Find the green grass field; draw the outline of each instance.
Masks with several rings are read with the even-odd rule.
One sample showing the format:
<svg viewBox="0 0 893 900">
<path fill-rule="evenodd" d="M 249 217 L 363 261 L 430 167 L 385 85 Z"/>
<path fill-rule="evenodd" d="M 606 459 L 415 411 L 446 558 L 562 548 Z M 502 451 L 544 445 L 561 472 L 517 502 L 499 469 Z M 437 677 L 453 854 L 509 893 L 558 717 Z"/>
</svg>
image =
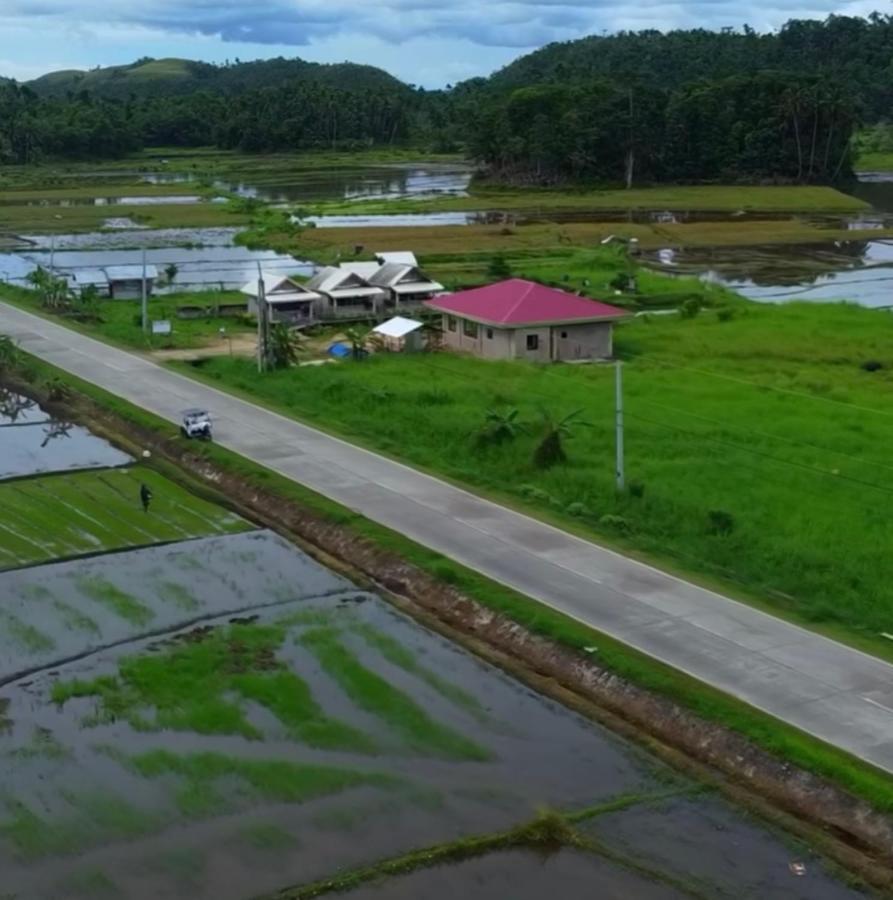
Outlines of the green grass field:
<svg viewBox="0 0 893 900">
<path fill-rule="evenodd" d="M 148 301 L 149 320 L 171 320 L 172 332 L 166 336 L 146 334 L 142 331 L 140 302 L 99 301 L 97 320 L 83 322 L 66 317 L 65 324 L 72 328 L 122 346 L 142 349 L 180 349 L 201 347 L 210 344 L 223 344 L 220 329 L 224 328 L 229 339 L 256 332 L 256 325 L 247 318 L 211 315 L 201 318 L 179 318 L 176 313 L 177 307 L 191 305 L 204 307 L 232 303 L 244 303 L 246 296 L 237 291 L 196 291 L 157 296 Z M 36 313 L 58 318 L 52 313 L 41 307 L 37 293 L 33 290 L 15 285 L 3 284 L 0 288 L 0 299 Z"/>
<path fill-rule="evenodd" d="M 620 327 L 616 347 L 626 361 L 627 473 L 634 489 L 618 496 L 614 491 L 613 370 L 603 366 L 540 367 L 521 363 L 486 362 L 449 355 L 380 356 L 364 363 L 304 368 L 258 377 L 250 362 L 218 358 L 203 366 L 202 375 L 369 446 L 620 543 L 742 587 L 782 613 L 867 637 L 893 629 L 893 587 L 884 574 L 893 526 L 885 512 L 893 489 L 893 470 L 884 452 L 893 436 L 893 421 L 886 407 L 893 392 L 893 326 L 886 313 L 841 305 L 794 304 L 775 307 L 740 303 L 721 312 L 707 310 L 694 320 L 660 317 Z M 559 417 L 577 410 L 589 427 L 578 427 L 566 444 L 569 461 L 544 472 L 532 465 L 542 408 Z M 500 446 L 479 448 L 474 441 L 489 408 L 516 409 L 530 432 Z M 860 368 L 867 361 L 881 364 L 876 372 Z"/>
<path fill-rule="evenodd" d="M 248 530 L 250 524 L 224 510 L 194 496 L 149 468 L 135 467 L 127 470 L 93 471 L 0 482 L 0 507 L 3 511 L 0 527 L 0 570 L 89 553 L 150 545 L 157 543 Z M 149 513 L 144 513 L 140 504 L 139 491 L 141 483 L 148 484 L 154 496 Z"/>
</svg>

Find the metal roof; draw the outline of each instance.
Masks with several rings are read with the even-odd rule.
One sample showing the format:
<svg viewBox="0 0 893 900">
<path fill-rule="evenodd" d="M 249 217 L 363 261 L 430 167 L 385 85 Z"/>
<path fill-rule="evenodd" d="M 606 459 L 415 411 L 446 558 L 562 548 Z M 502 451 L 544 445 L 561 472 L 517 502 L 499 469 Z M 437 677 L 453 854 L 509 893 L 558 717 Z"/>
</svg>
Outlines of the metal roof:
<svg viewBox="0 0 893 900">
<path fill-rule="evenodd" d="M 397 316 L 371 329 L 373 333 L 388 337 L 397 338 L 401 338 L 424 326 L 421 322 L 403 317 Z"/>
<path fill-rule="evenodd" d="M 381 252 L 375 253 L 376 259 L 383 265 L 387 263 L 396 263 L 411 266 L 418 266 L 417 258 L 413 252 L 405 251 L 399 251 L 395 252 Z"/>
<path fill-rule="evenodd" d="M 265 295 L 269 298 L 271 294 L 278 292 L 302 292 L 304 287 L 290 277 L 277 273 L 264 272 L 262 275 L 264 286 Z M 240 290 L 243 293 L 256 298 L 258 294 L 258 281 L 261 279 L 255 279 L 246 283 Z"/>
<path fill-rule="evenodd" d="M 549 324 L 592 321 L 613 321 L 630 315 L 626 310 L 522 279 L 511 279 L 488 286 L 446 295 L 427 301 L 425 305 L 438 310 L 489 324 L 513 327 L 537 324 Z"/>
<path fill-rule="evenodd" d="M 143 266 L 139 264 L 134 265 L 125 265 L 109 266 L 103 267 L 109 281 L 141 281 L 143 278 Z M 155 280 L 158 276 L 157 267 L 153 264 L 148 264 L 145 268 L 145 276 L 147 280 Z"/>
</svg>

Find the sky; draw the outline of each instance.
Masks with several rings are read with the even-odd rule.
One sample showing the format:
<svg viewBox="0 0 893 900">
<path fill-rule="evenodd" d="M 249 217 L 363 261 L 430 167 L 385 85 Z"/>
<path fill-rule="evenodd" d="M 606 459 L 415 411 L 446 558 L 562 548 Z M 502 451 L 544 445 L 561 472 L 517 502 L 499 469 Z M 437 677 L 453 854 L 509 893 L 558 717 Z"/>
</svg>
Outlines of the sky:
<svg viewBox="0 0 893 900">
<path fill-rule="evenodd" d="M 689 2 L 667 0 L 419 0 L 0 0 L 0 75 L 27 80 L 53 70 L 125 64 L 143 56 L 188 58 L 216 62 L 286 56 L 321 62 L 349 61 L 379 65 L 407 82 L 434 88 L 491 72 L 546 43 L 619 30 L 740 27 L 745 23 L 760 31 L 774 30 L 789 18 L 824 18 L 830 14 L 864 15 L 887 6 L 887 0 L 700 0 Z"/>
</svg>

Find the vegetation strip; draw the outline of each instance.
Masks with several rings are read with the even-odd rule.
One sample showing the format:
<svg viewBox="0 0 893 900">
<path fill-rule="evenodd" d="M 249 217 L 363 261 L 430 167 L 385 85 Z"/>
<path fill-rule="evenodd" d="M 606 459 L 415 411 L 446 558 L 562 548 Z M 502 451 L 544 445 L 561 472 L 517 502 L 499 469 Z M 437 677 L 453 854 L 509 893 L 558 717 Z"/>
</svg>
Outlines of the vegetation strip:
<svg viewBox="0 0 893 900">
<path fill-rule="evenodd" d="M 618 798 L 603 805 L 572 813 L 543 812 L 531 821 L 502 832 L 466 838 L 422 849 L 360 869 L 304 886 L 287 889 L 269 896 L 264 900 L 310 900 L 327 895 L 348 892 L 364 884 L 406 875 L 419 870 L 467 861 L 474 858 L 510 849 L 526 849 L 554 852 L 562 848 L 572 848 L 597 853 L 616 863 L 636 871 L 655 881 L 666 883 L 681 889 L 690 896 L 707 899 L 708 895 L 693 891 L 691 886 L 660 871 L 644 865 L 579 833 L 573 826 L 605 814 L 631 808 L 639 804 L 690 794 L 693 789 L 685 788 L 662 792 L 652 795 L 630 795 Z"/>
<path fill-rule="evenodd" d="M 651 693 L 657 703 L 664 697 L 703 720 L 746 738 L 752 751 L 758 748 L 770 754 L 787 773 L 783 785 L 794 786 L 788 764 L 799 766 L 803 774 L 796 780 L 809 782 L 811 772 L 831 783 L 815 789 L 827 792 L 843 788 L 875 810 L 893 811 L 893 784 L 886 774 L 777 720 L 544 607 L 534 601 L 481 576 L 278 475 L 217 446 L 183 449 L 171 442 L 171 425 L 103 390 L 30 357 L 23 357 L 19 372 L 41 385 L 64 376 L 87 401 L 78 407 L 95 428 L 119 431 L 126 422 L 139 436 L 140 445 L 155 448 L 155 464 L 175 478 L 182 467 L 205 479 L 203 489 L 224 503 L 228 500 L 211 485 L 226 484 L 232 498 L 240 498 L 264 519 L 263 498 L 267 498 L 279 524 L 334 555 L 339 554 L 340 536 L 350 542 L 353 565 L 400 593 L 414 594 L 406 578 L 427 577 L 432 588 L 460 591 L 490 611 L 503 612 L 532 633 L 580 655 L 587 647 L 599 647 L 599 672 L 611 679 L 618 677 Z M 778 794 L 782 781 L 774 787 L 753 780 L 752 769 L 740 770 L 732 758 L 706 756 L 711 763 L 744 778 L 751 786 L 817 822 L 832 822 L 839 833 L 855 833 L 866 846 L 877 846 L 873 831 L 861 828 L 865 815 L 856 820 L 835 815 L 828 820 L 829 808 L 812 808 L 804 812 L 793 795 Z M 705 745 L 701 742 L 686 749 L 695 758 L 704 759 Z M 388 560 L 398 564 L 399 576 L 387 574 Z M 638 726 L 648 729 L 653 723 L 639 719 Z M 749 751 L 738 747 L 739 759 L 744 759 Z M 462 608 L 459 594 L 453 608 Z M 238 484 L 248 487 L 243 497 Z M 576 656 L 578 667 L 584 658 Z"/>
</svg>

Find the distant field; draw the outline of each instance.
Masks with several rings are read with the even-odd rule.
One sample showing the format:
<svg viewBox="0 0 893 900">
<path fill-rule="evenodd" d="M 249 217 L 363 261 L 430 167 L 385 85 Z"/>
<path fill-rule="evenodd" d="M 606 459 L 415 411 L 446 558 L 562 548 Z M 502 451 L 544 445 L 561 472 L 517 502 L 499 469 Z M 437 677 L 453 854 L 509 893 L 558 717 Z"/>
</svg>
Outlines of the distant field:
<svg viewBox="0 0 893 900">
<path fill-rule="evenodd" d="M 127 470 L 93 471 L 0 482 L 0 570 L 93 552 L 149 545 L 169 541 L 247 530 L 251 526 L 239 518 L 190 494 L 151 470 L 137 467 Z M 148 484 L 154 496 L 149 513 L 142 512 L 139 495 L 140 483 Z"/>
<path fill-rule="evenodd" d="M 313 205 L 313 210 L 321 213 L 330 212 L 394 213 L 494 209 L 642 209 L 669 210 L 789 212 L 851 212 L 868 207 L 865 202 L 829 187 L 819 186 L 750 186 L 692 185 L 603 190 L 580 188 L 576 190 L 514 189 L 482 184 L 473 186 L 469 197 L 442 197 L 414 200 L 337 202 Z"/>
</svg>

